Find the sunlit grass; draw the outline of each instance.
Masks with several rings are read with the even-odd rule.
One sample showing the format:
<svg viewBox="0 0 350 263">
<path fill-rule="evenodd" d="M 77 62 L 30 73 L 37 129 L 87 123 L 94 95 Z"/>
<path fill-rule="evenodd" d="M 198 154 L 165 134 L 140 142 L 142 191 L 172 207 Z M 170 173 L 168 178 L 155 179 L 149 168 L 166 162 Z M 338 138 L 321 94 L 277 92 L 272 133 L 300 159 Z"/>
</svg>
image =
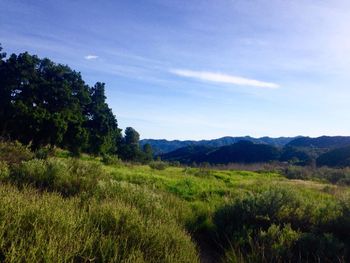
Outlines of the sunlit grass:
<svg viewBox="0 0 350 263">
<path fill-rule="evenodd" d="M 261 211 L 272 209 L 274 197 L 269 194 L 279 196 L 289 192 L 292 198 L 276 210 L 275 221 L 265 221 L 272 225 L 268 228 L 258 228 L 248 234 L 262 237 L 273 234 L 279 238 L 291 234 L 295 239 L 302 238 L 298 226 L 306 225 L 305 232 L 317 227 L 321 231 L 329 231 L 338 222 L 348 228 L 347 206 L 342 206 L 341 200 L 348 200 L 349 188 L 337 186 L 315 181 L 290 180 L 277 173 L 227 170 L 218 170 L 198 168 L 168 167 L 164 169 L 153 169 L 146 165 L 135 165 L 127 163 L 121 163 L 106 165 L 102 164 L 101 159 L 86 155 L 76 161 L 63 154 L 47 160 L 33 160 L 11 167 L 3 163 L 0 166 L 0 175 L 2 183 L 0 187 L 0 261 L 14 262 L 20 260 L 28 262 L 39 261 L 72 261 L 157 262 L 197 262 L 200 256 L 196 238 L 206 235 L 210 238 L 215 238 L 224 226 L 217 225 L 218 211 L 242 202 L 261 202 Z M 223 243 L 219 246 L 229 262 L 243 253 L 251 253 L 252 258 L 257 257 L 262 253 L 256 243 L 252 251 L 242 251 L 240 247 L 226 249 L 223 241 L 215 240 Z M 282 255 L 274 251 L 272 255 L 277 259 Z"/>
</svg>

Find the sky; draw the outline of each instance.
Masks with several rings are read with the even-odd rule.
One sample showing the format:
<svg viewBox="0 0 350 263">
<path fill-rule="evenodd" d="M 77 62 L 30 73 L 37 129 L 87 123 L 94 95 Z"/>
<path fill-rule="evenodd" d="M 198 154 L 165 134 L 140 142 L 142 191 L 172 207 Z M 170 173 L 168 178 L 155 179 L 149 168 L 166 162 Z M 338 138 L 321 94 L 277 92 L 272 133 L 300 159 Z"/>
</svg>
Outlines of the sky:
<svg viewBox="0 0 350 263">
<path fill-rule="evenodd" d="M 8 54 L 27 51 L 40 57 L 47 57 L 58 63 L 67 64 L 72 68 L 82 73 L 83 78 L 90 86 L 99 81 L 106 83 L 107 100 L 115 115 L 121 128 L 132 126 L 140 133 L 141 138 L 190 139 L 210 139 L 225 136 L 293 136 L 350 135 L 350 0 L 175 0 L 93 0 L 0 0 L 0 43 Z"/>
</svg>

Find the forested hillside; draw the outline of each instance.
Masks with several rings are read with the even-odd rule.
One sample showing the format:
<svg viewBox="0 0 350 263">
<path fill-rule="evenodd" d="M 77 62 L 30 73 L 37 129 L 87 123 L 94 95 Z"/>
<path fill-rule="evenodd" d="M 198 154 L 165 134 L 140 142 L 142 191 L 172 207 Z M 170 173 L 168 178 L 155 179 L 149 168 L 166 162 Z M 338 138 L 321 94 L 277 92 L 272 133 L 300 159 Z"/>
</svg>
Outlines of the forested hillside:
<svg viewBox="0 0 350 263">
<path fill-rule="evenodd" d="M 350 148 L 348 145 L 347 147 L 343 147 L 334 149 L 321 155 L 317 158 L 317 163 L 319 166 L 340 167 L 346 167 L 350 166 Z"/>
<path fill-rule="evenodd" d="M 159 156 L 166 161 L 177 161 L 186 164 L 191 164 L 195 163 L 199 164 L 203 163 L 216 164 L 243 163 L 257 163 L 280 162 L 287 162 L 295 164 L 304 165 L 311 164 L 314 157 L 313 152 L 308 150 L 289 146 L 287 147 L 279 148 L 266 144 L 259 144 L 243 140 L 233 144 L 220 147 L 196 146 L 187 146 Z"/>
<path fill-rule="evenodd" d="M 303 137 L 293 140 L 285 146 L 277 147 L 269 144 L 255 143 L 249 141 L 241 140 L 233 144 L 220 147 L 214 147 L 203 145 L 189 145 L 164 154 L 159 155 L 162 159 L 174 162 L 174 161 L 186 164 L 196 164 L 207 163 L 215 165 L 219 164 L 242 163 L 255 163 L 278 162 L 300 165 L 308 165 L 315 164 L 318 166 L 343 167 L 349 166 L 350 157 L 348 147 L 339 147 L 339 145 L 347 145 L 348 137 L 329 137 L 309 138 Z M 318 142 L 313 144 L 310 142 Z"/>
<path fill-rule="evenodd" d="M 317 138 L 303 137 L 297 138 L 293 140 L 286 145 L 290 146 L 297 147 L 320 148 L 325 148 L 330 149 L 342 147 L 349 145 L 350 145 L 350 137 L 348 136 L 322 136 Z"/>
<path fill-rule="evenodd" d="M 145 144 L 150 144 L 153 149 L 155 154 L 163 154 L 188 146 L 199 146 L 214 147 L 218 147 L 230 145 L 236 143 L 240 141 L 248 141 L 253 142 L 259 144 L 267 144 L 278 147 L 282 147 L 294 139 L 296 137 L 284 137 L 274 138 L 268 137 L 254 138 L 249 136 L 239 137 L 230 137 L 228 136 L 220 138 L 211 140 L 201 140 L 197 141 L 193 140 L 186 140 L 182 141 L 178 140 L 174 140 L 170 141 L 162 139 L 156 140 L 158 139 L 144 139 L 140 141 L 141 146 Z"/>
</svg>

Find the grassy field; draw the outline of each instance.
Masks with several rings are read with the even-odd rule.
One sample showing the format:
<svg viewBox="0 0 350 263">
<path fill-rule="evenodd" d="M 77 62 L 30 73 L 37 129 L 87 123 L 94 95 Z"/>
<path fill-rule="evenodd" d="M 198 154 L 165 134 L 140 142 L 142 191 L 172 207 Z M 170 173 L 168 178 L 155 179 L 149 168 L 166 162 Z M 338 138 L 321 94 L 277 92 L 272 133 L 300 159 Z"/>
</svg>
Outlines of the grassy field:
<svg viewBox="0 0 350 263">
<path fill-rule="evenodd" d="M 34 159 L 13 163 L 0 162 L 0 261 L 11 262 L 237 262 L 349 262 L 350 206 L 350 188 L 313 181 L 290 180 L 277 173 L 204 169 L 196 168 L 168 167 L 162 170 L 153 169 L 148 166 L 127 164 L 103 165 L 99 159 L 86 156 L 79 159 L 62 158 Z"/>
</svg>

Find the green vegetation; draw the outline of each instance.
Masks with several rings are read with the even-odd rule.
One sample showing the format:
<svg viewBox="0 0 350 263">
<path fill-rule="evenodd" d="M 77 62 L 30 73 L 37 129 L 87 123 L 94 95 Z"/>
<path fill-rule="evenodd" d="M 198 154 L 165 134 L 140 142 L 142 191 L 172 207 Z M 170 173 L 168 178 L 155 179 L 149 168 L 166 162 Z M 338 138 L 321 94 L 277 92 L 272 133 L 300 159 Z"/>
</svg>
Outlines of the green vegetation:
<svg viewBox="0 0 350 263">
<path fill-rule="evenodd" d="M 317 138 L 301 137 L 293 139 L 291 138 L 272 138 L 264 137 L 259 139 L 255 139 L 250 137 L 225 137 L 218 139 L 206 141 L 174 141 L 152 140 L 143 140 L 140 144 L 150 143 L 163 159 L 169 161 L 178 161 L 184 164 L 201 163 L 209 163 L 212 165 L 225 165 L 235 163 L 245 164 L 258 163 L 270 163 L 275 162 L 285 163 L 302 166 L 309 166 L 316 165 L 320 167 L 324 166 L 340 168 L 350 166 L 350 137 L 340 136 L 322 136 Z M 183 148 L 178 146 L 183 144 Z"/>
<path fill-rule="evenodd" d="M 341 144 L 348 138 L 300 139 L 293 143 L 290 138 L 275 139 L 278 145 L 290 143 L 284 148 L 244 141 L 226 145 L 235 138 L 216 141 L 214 145 L 191 145 L 163 155 L 170 163 L 153 159 L 152 146 L 147 143 L 139 145 L 140 134 L 131 127 L 126 128 L 123 136 L 115 118 L 106 101 L 104 84 L 99 82 L 91 87 L 85 84 L 80 74 L 66 66 L 25 53 L 6 58 L 6 54 L 0 52 L 0 262 L 222 262 L 350 262 L 350 256 L 350 174 L 348 169 L 317 168 L 314 164 L 345 167 L 349 160 L 349 148 L 326 152 L 334 146 Z M 209 164 L 229 164 L 234 162 L 256 164 L 269 163 L 269 169 L 253 171 L 211 169 Z M 199 168 L 180 166 L 180 162 L 188 164 L 199 163 Z M 276 161 L 283 162 L 283 166 L 273 166 Z M 306 165 L 311 167 L 288 166 L 289 164 Z M 271 138 L 261 138 L 262 142 L 271 141 Z"/>
<path fill-rule="evenodd" d="M 316 161 L 318 166 L 340 167 L 346 167 L 350 166 L 350 148 L 348 145 L 347 147 L 343 147 L 332 150 L 325 153 L 319 156 Z"/>
<path fill-rule="evenodd" d="M 83 202 L 82 197 L 66 199 L 54 193 L 41 193 L 29 188 L 25 188 L 20 191 L 10 185 L 1 185 L 0 190 L 0 216 L 1 220 L 0 233 L 1 238 L 0 249 L 1 260 L 7 262 L 119 262 L 197 262 L 196 250 L 188 235 L 175 223 L 164 218 L 157 218 L 150 213 L 146 214 L 134 207 L 132 203 L 124 202 L 122 200 L 106 198 L 100 200 L 93 198 Z"/>
<path fill-rule="evenodd" d="M 281 170 L 282 174 L 286 176 L 287 178 L 291 179 L 310 180 L 314 180 L 326 182 L 339 185 L 344 185 L 350 186 L 350 170 L 348 167 L 346 168 L 337 169 L 325 167 L 317 168 L 307 167 L 293 166 L 289 166 Z"/>
<path fill-rule="evenodd" d="M 212 147 L 204 145 L 192 145 L 177 149 L 173 151 L 161 155 L 162 159 L 169 161 L 177 161 L 188 165 L 194 163 L 200 164 L 203 163 L 208 163 L 212 165 L 220 165 L 234 163 L 245 163 L 243 164 L 259 163 L 278 162 L 291 163 L 299 165 L 310 165 L 317 156 L 313 149 L 302 149 L 289 146 L 281 147 L 278 148 L 274 146 L 266 144 L 259 144 L 243 140 L 230 145 L 218 147 Z"/>
<path fill-rule="evenodd" d="M 85 262 L 89 261 L 102 262 L 198 262 L 198 256 L 195 245 L 185 229 L 173 215 L 172 210 L 178 210 L 179 215 L 185 211 L 181 209 L 183 203 L 175 197 L 151 191 L 146 188 L 139 188 L 132 184 L 116 182 L 108 171 L 112 166 L 103 166 L 98 159 L 84 160 L 52 157 L 45 160 L 33 159 L 16 164 L 8 164 L 4 161 L 0 161 L 0 238 L 0 260 L 7 262 Z"/>
<path fill-rule="evenodd" d="M 106 262 L 196 262 L 208 260 L 215 262 L 349 262 L 350 236 L 350 188 L 314 181 L 291 180 L 277 173 L 222 170 L 204 168 L 173 167 L 159 161 L 146 165 L 136 165 L 120 162 L 114 163 L 95 157 L 84 155 L 78 159 L 70 157 L 56 149 L 47 159 L 38 159 L 33 155 L 20 162 L 8 162 L 9 151 L 0 161 L 0 260 L 7 262 L 66 262 L 84 262 L 89 261 Z M 18 152 L 23 146 L 17 143 L 1 143 L 2 147 Z"/>
<path fill-rule="evenodd" d="M 74 155 L 78 155 L 83 152 L 95 155 L 117 155 L 124 160 L 131 161 L 149 161 L 152 156 L 152 150 L 147 147 L 147 153 L 141 150 L 138 143 L 139 139 L 138 133 L 131 127 L 126 128 L 124 138 L 121 133 L 116 118 L 106 102 L 105 89 L 105 84 L 100 82 L 90 87 L 83 80 L 81 74 L 62 64 L 57 64 L 46 58 L 41 59 L 26 52 L 18 55 L 12 54 L 6 59 L 6 53 L 0 53 L 0 137 L 6 139 L 17 140 L 35 150 L 45 147 L 49 148 L 58 147 L 69 150 Z"/>
</svg>

